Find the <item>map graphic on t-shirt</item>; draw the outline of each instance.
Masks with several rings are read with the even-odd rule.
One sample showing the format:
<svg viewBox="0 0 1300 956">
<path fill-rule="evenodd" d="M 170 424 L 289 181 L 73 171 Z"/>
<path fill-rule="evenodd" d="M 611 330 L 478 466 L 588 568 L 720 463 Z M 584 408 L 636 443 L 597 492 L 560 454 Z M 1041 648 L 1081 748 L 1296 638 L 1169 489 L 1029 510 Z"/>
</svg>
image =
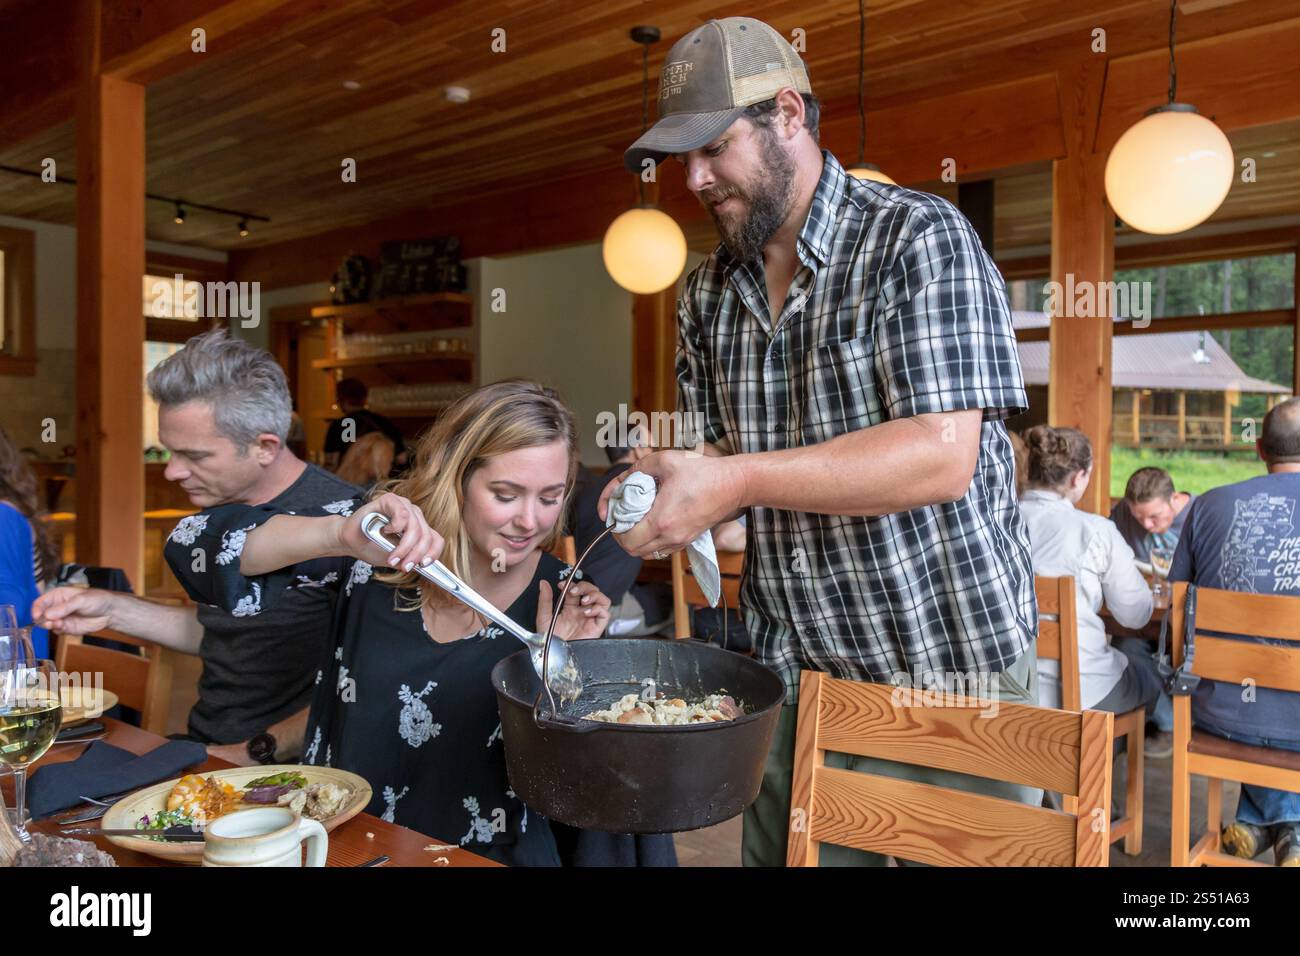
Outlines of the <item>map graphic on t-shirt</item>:
<svg viewBox="0 0 1300 956">
<path fill-rule="evenodd" d="M 1220 552 L 1222 588 L 1255 593 L 1281 592 L 1294 594 L 1300 586 L 1300 536 L 1295 535 L 1294 517 L 1296 509 L 1296 498 L 1260 493 L 1234 503 L 1234 515 Z"/>
</svg>

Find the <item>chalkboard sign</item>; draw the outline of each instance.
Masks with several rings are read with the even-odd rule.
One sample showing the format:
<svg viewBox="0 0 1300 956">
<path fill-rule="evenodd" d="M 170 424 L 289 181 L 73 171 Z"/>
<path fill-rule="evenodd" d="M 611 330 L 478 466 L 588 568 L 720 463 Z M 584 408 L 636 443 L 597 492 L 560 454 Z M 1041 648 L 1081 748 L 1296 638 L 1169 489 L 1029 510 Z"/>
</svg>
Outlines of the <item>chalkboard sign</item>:
<svg viewBox="0 0 1300 956">
<path fill-rule="evenodd" d="M 459 239 L 455 236 L 442 236 L 419 240 L 384 241 L 381 248 L 378 297 L 404 296 L 445 291 L 463 291 L 465 286 L 465 271 L 459 261 Z"/>
</svg>

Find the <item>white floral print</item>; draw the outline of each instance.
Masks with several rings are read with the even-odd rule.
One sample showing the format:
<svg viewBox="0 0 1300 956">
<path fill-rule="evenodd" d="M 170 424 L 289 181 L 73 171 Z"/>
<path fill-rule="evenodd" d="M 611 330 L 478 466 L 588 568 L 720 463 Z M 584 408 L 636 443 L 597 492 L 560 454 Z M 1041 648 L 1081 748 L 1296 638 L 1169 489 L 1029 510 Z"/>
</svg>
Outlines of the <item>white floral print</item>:
<svg viewBox="0 0 1300 956">
<path fill-rule="evenodd" d="M 335 583 L 338 579 L 338 572 L 334 571 L 330 571 L 323 576 L 320 580 L 314 580 L 306 575 L 297 575 L 296 579 L 298 583 L 294 586 L 298 588 L 323 587 L 328 584 Z"/>
<path fill-rule="evenodd" d="M 246 528 L 233 530 L 222 535 L 222 549 L 215 559 L 218 564 L 223 565 L 229 564 L 242 553 L 245 543 L 247 533 L 253 530 L 258 526 L 254 525 Z"/>
<path fill-rule="evenodd" d="M 409 791 L 409 786 L 403 786 L 401 792 L 395 792 L 391 786 L 385 786 L 383 790 L 383 797 L 386 807 L 380 818 L 385 821 L 390 823 L 395 822 L 395 810 L 397 802 L 405 796 Z"/>
<path fill-rule="evenodd" d="M 566 564 L 565 567 L 560 570 L 557 576 L 557 582 L 563 583 L 573 570 L 572 566 Z M 579 569 L 575 575 L 575 580 L 582 580 L 585 574 Z"/>
<path fill-rule="evenodd" d="M 179 544 L 188 546 L 194 543 L 198 536 L 206 527 L 209 516 L 203 513 L 184 517 L 173 530 L 169 536 L 169 540 Z"/>
<path fill-rule="evenodd" d="M 311 744 L 308 748 L 304 755 L 305 763 L 314 765 L 318 751 L 319 745 L 322 739 L 322 733 L 321 729 L 318 725 L 315 729 L 314 737 Z"/>
<path fill-rule="evenodd" d="M 364 584 L 369 580 L 373 572 L 373 567 L 369 564 L 358 559 L 353 565 L 349 579 L 345 587 L 345 595 L 350 596 L 354 584 Z"/>
<path fill-rule="evenodd" d="M 257 582 L 252 583 L 253 593 L 240 599 L 231 611 L 232 615 L 237 617 L 252 616 L 260 613 L 261 609 L 260 603 L 261 587 Z"/>
<path fill-rule="evenodd" d="M 418 747 L 440 733 L 442 725 L 433 721 L 431 712 L 423 700 L 438 684 L 430 680 L 421 692 L 413 693 L 408 685 L 402 684 L 398 692 L 398 697 L 404 703 L 399 716 L 399 735 L 413 747 Z"/>
<path fill-rule="evenodd" d="M 470 814 L 471 818 L 470 828 L 466 835 L 459 840 L 461 846 L 465 845 L 473 839 L 481 843 L 491 843 L 493 835 L 492 820 L 480 816 L 480 806 L 476 797 L 468 797 L 463 800 L 463 805 Z"/>
<path fill-rule="evenodd" d="M 322 506 L 323 510 L 330 513 L 348 516 L 352 514 L 352 499 L 346 499 L 329 503 Z"/>
</svg>

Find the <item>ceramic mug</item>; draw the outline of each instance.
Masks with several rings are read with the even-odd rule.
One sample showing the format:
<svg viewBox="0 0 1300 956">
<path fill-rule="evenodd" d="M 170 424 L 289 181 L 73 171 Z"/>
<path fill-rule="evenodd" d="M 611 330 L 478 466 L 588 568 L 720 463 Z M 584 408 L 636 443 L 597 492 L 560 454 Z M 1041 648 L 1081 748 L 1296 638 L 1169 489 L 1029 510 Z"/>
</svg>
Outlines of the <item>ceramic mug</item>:
<svg viewBox="0 0 1300 956">
<path fill-rule="evenodd" d="M 320 822 L 300 815 L 285 807 L 262 807 L 237 811 L 218 818 L 205 827 L 203 867 L 302 867 L 301 844 L 307 840 L 307 867 L 325 867 L 328 843 L 327 833 Z"/>
</svg>

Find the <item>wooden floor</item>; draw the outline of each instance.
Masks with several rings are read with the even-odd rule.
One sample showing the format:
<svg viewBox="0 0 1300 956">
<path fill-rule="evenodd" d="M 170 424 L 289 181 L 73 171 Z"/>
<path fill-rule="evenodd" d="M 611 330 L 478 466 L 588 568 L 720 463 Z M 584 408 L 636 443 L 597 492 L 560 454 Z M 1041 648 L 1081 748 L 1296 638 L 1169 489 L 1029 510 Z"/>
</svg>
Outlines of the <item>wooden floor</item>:
<svg viewBox="0 0 1300 956">
<path fill-rule="evenodd" d="M 1131 858 L 1117 848 L 1112 848 L 1110 866 L 1168 867 L 1170 857 L 1169 823 L 1170 819 L 1172 760 L 1146 758 L 1145 762 L 1146 811 L 1143 854 Z M 675 838 L 679 861 L 682 866 L 715 867 L 740 866 L 741 820 L 739 816 L 711 828 L 679 834 Z M 200 668 L 198 658 L 186 657 L 177 661 L 173 683 L 175 691 L 169 719 L 168 732 L 184 732 L 188 712 L 197 696 L 196 687 Z M 1199 778 L 1193 783 L 1192 818 L 1195 824 L 1204 822 L 1206 786 Z M 1239 786 L 1229 783 L 1225 788 L 1224 807 L 1225 819 L 1230 819 L 1238 798 Z M 1120 794 L 1124 789 L 1125 764 L 1122 759 L 1115 762 L 1114 791 Z M 1271 847 L 1258 858 L 1272 864 Z"/>
</svg>

